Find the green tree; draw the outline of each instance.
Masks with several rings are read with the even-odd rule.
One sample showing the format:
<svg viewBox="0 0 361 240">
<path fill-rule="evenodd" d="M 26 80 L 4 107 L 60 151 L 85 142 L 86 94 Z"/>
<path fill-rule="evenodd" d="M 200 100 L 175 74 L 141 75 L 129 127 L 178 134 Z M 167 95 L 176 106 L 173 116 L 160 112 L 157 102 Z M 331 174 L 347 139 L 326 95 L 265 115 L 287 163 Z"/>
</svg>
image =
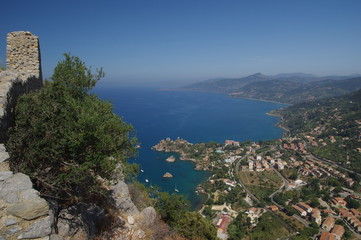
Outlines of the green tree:
<svg viewBox="0 0 361 240">
<path fill-rule="evenodd" d="M 29 175 L 42 194 L 51 196 L 60 199 L 62 203 L 71 203 L 75 201 L 86 201 L 93 198 L 101 192 L 99 177 L 105 179 L 111 179 L 119 165 L 126 166 L 126 160 L 135 154 L 134 144 L 136 140 L 132 126 L 124 122 L 121 117 L 115 115 L 111 104 L 101 100 L 89 92 L 104 74 L 101 70 L 96 74 L 92 74 L 90 69 L 78 58 L 65 54 L 65 60 L 59 62 L 52 77 L 53 82 L 46 82 L 42 90 L 25 95 L 19 98 L 15 112 L 15 126 L 10 130 L 9 138 L 6 145 L 12 159 L 10 163 L 13 171 L 17 172 L 21 171 Z"/>
<path fill-rule="evenodd" d="M 180 218 L 185 214 L 185 212 L 189 210 L 190 203 L 186 200 L 185 200 L 183 196 L 175 194 L 170 194 L 166 192 L 160 192 L 157 198 L 157 200 L 155 204 L 155 208 L 165 222 L 171 225 L 173 224 Z"/>
</svg>

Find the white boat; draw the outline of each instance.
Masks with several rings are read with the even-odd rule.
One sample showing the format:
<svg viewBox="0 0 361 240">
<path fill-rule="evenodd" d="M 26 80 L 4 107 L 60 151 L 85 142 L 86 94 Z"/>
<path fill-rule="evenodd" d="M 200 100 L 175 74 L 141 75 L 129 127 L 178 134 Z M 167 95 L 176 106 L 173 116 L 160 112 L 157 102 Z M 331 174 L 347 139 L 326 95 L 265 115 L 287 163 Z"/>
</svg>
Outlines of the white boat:
<svg viewBox="0 0 361 240">
<path fill-rule="evenodd" d="M 176 184 L 175 186 L 174 192 L 175 190 L 175 192 L 179 192 L 179 189 L 178 191 Z"/>
<path fill-rule="evenodd" d="M 144 179 L 146 180 L 144 181 L 148 183 L 150 181 L 148 179 Z"/>
<path fill-rule="evenodd" d="M 143 174 L 144 170 L 143 169 L 140 170 Z"/>
</svg>

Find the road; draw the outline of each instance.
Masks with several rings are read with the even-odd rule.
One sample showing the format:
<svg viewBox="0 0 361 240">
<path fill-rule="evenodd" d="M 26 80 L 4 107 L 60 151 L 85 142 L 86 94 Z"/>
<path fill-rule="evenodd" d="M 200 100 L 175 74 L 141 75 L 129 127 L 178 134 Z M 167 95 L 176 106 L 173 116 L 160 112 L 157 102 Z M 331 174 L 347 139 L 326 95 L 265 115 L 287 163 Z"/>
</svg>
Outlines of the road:
<svg viewBox="0 0 361 240">
<path fill-rule="evenodd" d="M 258 202 L 256 203 L 260 203 L 260 200 L 255 196 L 253 194 L 242 182 L 240 177 L 239 174 L 240 173 L 239 168 L 240 162 L 248 156 L 249 155 L 245 155 L 245 156 L 238 160 L 234 169 L 235 173 L 234 176 L 237 176 L 238 182 L 239 185 L 243 188 L 253 201 Z"/>
<path fill-rule="evenodd" d="M 282 180 L 282 184 L 280 188 L 271 194 L 269 197 L 272 203 L 278 207 L 279 209 L 283 209 L 283 207 L 276 202 L 275 202 L 273 198 L 275 194 L 282 192 L 284 187 L 288 188 L 289 184 L 289 182 L 283 177 L 281 173 L 280 173 L 275 169 L 273 169 L 277 175 L 279 175 Z"/>
</svg>

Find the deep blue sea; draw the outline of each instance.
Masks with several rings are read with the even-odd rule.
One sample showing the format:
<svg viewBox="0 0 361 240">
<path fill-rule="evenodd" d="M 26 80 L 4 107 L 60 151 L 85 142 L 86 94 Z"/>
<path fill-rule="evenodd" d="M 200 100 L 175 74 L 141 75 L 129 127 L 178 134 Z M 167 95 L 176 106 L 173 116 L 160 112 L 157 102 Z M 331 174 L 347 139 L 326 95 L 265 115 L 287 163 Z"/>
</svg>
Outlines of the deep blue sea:
<svg viewBox="0 0 361 240">
<path fill-rule="evenodd" d="M 138 141 L 142 144 L 136 161 L 144 172 L 140 172 L 139 179 L 143 184 L 147 178 L 150 185 L 160 185 L 161 190 L 173 193 L 175 188 L 179 189 L 179 193 L 185 195 L 191 202 L 194 209 L 202 203 L 204 196 L 195 194 L 196 186 L 202 182 L 210 176 L 209 172 L 194 170 L 194 164 L 189 161 L 178 161 L 171 163 L 164 161 L 170 154 L 153 151 L 151 147 L 155 145 L 161 140 L 169 137 L 173 139 L 180 137 L 194 143 L 214 141 L 223 142 L 228 139 L 240 141 L 251 140 L 255 141 L 280 138 L 284 131 L 274 125 L 280 120 L 265 113 L 286 106 L 283 104 L 260 101 L 232 98 L 224 94 L 187 91 L 170 91 L 146 88 L 97 87 L 94 91 L 100 98 L 111 101 L 114 106 L 115 113 L 124 117 L 125 121 L 132 124 L 136 130 Z M 174 177 L 168 180 L 161 178 L 165 172 L 170 172 Z"/>
</svg>

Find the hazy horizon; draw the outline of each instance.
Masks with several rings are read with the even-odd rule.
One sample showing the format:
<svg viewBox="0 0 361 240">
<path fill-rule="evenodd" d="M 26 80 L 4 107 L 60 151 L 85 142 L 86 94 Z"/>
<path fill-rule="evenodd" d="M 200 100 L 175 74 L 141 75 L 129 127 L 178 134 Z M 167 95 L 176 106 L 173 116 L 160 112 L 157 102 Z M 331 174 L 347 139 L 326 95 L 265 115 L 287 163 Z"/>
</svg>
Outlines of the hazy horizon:
<svg viewBox="0 0 361 240">
<path fill-rule="evenodd" d="M 189 0 L 179 1 L 156 0 L 152 1 L 109 1 L 105 4 L 97 1 L 72 1 L 66 0 L 59 2 L 20 2 L 8 1 L 2 4 L 3 9 L 8 9 L 0 17 L 0 64 L 4 65 L 6 52 L 6 36 L 8 32 L 23 30 L 39 36 L 42 56 L 42 65 L 44 78 L 49 78 L 58 61 L 63 59 L 62 53 L 70 53 L 80 58 L 94 68 L 103 67 L 106 74 L 104 81 L 108 84 L 148 84 L 167 83 L 164 85 L 177 85 L 217 78 L 240 78 L 260 72 L 266 75 L 299 72 L 320 75 L 348 75 L 361 73 L 361 16 L 358 11 L 361 7 L 361 1 L 354 0 L 344 1 L 330 0 L 310 1 L 289 1 L 285 0 L 267 1 L 263 0 L 253 1 L 217 1 L 213 0 L 193 1 Z"/>
</svg>

